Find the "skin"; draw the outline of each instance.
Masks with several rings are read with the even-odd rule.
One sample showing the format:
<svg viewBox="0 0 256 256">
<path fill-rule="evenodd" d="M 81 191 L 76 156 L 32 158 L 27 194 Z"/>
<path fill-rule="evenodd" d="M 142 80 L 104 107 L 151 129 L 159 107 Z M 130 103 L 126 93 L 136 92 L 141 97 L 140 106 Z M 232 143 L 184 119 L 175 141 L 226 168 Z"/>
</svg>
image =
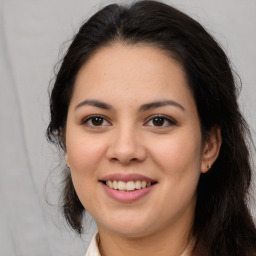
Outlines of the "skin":
<svg viewBox="0 0 256 256">
<path fill-rule="evenodd" d="M 180 256 L 189 243 L 189 232 L 192 226 L 196 200 L 196 190 L 199 178 L 202 172 L 208 171 L 208 165 L 212 165 L 217 157 L 220 145 L 220 137 L 219 132 L 212 132 L 207 141 L 203 143 L 198 114 L 193 96 L 188 86 L 182 66 L 164 52 L 151 46 L 142 45 L 128 46 L 121 43 L 117 43 L 99 49 L 85 64 L 78 73 L 68 112 L 66 131 L 66 162 L 70 167 L 72 179 L 78 196 L 85 208 L 95 219 L 99 229 L 100 243 L 99 247 L 102 256 L 129 255 L 175 255 Z M 107 194 L 99 181 L 102 177 L 115 173 L 137 173 L 146 176 L 158 182 L 147 195 L 133 202 L 125 203 L 116 201 Z M 168 105 L 141 110 L 141 105 L 166 100 L 176 102 Z M 96 100 L 111 105 L 111 109 L 107 109 L 89 104 L 80 104 L 86 100 Z M 99 124 L 89 116 L 96 114 L 103 118 Z M 160 125 L 156 125 L 155 115 L 163 115 Z"/>
</svg>

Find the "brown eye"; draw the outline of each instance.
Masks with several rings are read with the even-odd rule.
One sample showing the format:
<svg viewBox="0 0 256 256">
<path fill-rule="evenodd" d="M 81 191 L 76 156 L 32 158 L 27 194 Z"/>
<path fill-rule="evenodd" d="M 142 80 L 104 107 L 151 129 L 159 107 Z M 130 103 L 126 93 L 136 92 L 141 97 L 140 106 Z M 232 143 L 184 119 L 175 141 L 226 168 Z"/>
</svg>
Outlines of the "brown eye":
<svg viewBox="0 0 256 256">
<path fill-rule="evenodd" d="M 98 127 L 107 126 L 111 125 L 106 119 L 105 117 L 96 115 L 92 115 L 94 116 L 90 116 L 85 119 L 80 123 L 89 127 Z"/>
<path fill-rule="evenodd" d="M 159 115 L 160 116 L 156 115 L 158 116 L 153 116 L 152 118 L 147 121 L 145 125 L 147 126 L 163 128 L 172 126 L 176 124 L 176 122 L 170 118 L 169 118 L 165 116 Z"/>
<path fill-rule="evenodd" d="M 100 117 L 94 117 L 91 119 L 91 123 L 95 126 L 101 126 L 103 123 L 104 119 Z"/>
<path fill-rule="evenodd" d="M 163 125 L 165 121 L 166 120 L 162 117 L 156 117 L 152 119 L 152 124 L 153 122 L 154 126 L 163 126 Z"/>
</svg>

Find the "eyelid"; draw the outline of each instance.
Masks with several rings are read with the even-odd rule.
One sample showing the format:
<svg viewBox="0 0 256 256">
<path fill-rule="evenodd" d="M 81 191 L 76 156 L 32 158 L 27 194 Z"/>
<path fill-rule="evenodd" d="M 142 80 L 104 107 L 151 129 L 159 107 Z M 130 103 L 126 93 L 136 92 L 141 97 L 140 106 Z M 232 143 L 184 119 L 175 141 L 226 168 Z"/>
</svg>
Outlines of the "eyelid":
<svg viewBox="0 0 256 256">
<path fill-rule="evenodd" d="M 156 114 L 147 118 L 145 122 L 144 121 L 144 126 L 148 126 L 162 128 L 169 127 L 175 125 L 177 125 L 177 121 L 176 121 L 172 118 L 168 116 L 161 114 Z M 80 124 L 82 125 L 86 125 L 89 127 L 98 128 L 108 126 L 112 125 L 111 124 L 111 123 L 108 119 L 108 118 L 101 114 L 93 114 L 88 116 L 87 116 L 81 120 Z M 160 126 L 154 125 L 149 125 L 147 124 L 155 118 L 162 118 L 170 124 L 166 125 Z M 107 125 L 105 124 L 97 126 L 98 125 L 89 125 L 88 122 L 94 118 L 96 118 L 97 117 L 102 118 L 104 123 L 104 121 L 108 123 Z"/>
<path fill-rule="evenodd" d="M 104 121 L 108 122 L 108 125 L 99 125 L 101 126 L 89 125 L 87 124 L 88 127 L 95 127 L 99 128 L 100 127 L 107 126 L 111 125 L 111 123 L 104 115 L 98 114 L 94 114 L 87 116 L 81 120 L 80 124 L 83 125 L 87 125 L 85 124 L 93 118 L 99 117 L 100 118 L 104 119 Z"/>
<path fill-rule="evenodd" d="M 172 118 L 168 116 L 161 114 L 158 114 L 151 116 L 148 118 L 147 119 L 144 124 L 146 126 L 156 127 L 161 128 L 169 127 L 175 125 L 177 125 L 177 121 L 176 121 Z M 161 118 L 162 118 L 169 122 L 169 125 L 167 126 L 161 126 L 147 125 L 147 123 L 151 121 L 155 118 L 158 118 L 156 117 Z"/>
</svg>

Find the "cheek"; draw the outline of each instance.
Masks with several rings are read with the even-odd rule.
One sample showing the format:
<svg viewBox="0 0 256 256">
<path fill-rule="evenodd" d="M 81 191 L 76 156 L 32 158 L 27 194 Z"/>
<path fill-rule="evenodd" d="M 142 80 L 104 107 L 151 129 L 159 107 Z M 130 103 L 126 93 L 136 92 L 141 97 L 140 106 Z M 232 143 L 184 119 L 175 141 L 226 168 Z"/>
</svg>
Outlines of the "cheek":
<svg viewBox="0 0 256 256">
<path fill-rule="evenodd" d="M 160 167 L 166 178 L 164 182 L 164 187 L 166 194 L 171 195 L 175 190 L 175 193 L 178 197 L 173 198 L 174 202 L 177 198 L 178 202 L 184 195 L 187 195 L 189 199 L 195 192 L 200 174 L 201 158 L 201 143 L 200 134 L 194 134 L 194 136 L 185 136 L 184 133 L 177 134 L 168 140 L 159 140 L 155 144 L 152 154 L 154 162 Z"/>
<path fill-rule="evenodd" d="M 155 147 L 151 147 L 152 157 L 153 155 L 154 160 L 158 162 L 158 164 L 162 166 L 165 171 L 170 169 L 178 172 L 182 171 L 186 171 L 189 167 L 194 168 L 200 169 L 201 161 L 201 146 L 200 139 L 194 136 L 182 136 L 177 134 L 172 138 L 160 140 L 155 141 L 154 146 Z M 171 168 L 174 167 L 176 168 Z"/>
<path fill-rule="evenodd" d="M 83 174 L 87 174 L 93 171 L 93 170 L 100 161 L 103 158 L 105 149 L 104 150 L 104 145 L 103 141 L 101 141 L 86 137 L 82 138 L 81 137 L 77 138 L 74 137 L 76 136 L 71 136 L 73 137 L 69 140 L 68 136 L 67 139 L 67 154 L 71 169 L 78 174 L 83 175 Z"/>
<path fill-rule="evenodd" d="M 70 137 L 70 141 L 67 135 L 67 154 L 70 165 L 71 177 L 77 194 L 85 209 L 90 210 L 91 206 L 95 204 L 93 200 L 95 192 L 95 182 L 97 182 L 97 170 L 100 162 L 103 157 L 104 153 L 104 149 L 103 144 L 96 140 L 81 136 L 78 137 L 74 136 Z"/>
</svg>

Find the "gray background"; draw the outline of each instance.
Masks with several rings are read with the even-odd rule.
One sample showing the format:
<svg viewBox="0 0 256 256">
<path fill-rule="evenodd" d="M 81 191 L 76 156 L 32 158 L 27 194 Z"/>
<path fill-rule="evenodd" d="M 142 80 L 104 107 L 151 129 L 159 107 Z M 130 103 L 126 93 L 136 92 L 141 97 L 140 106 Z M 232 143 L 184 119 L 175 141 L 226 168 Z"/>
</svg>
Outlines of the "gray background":
<svg viewBox="0 0 256 256">
<path fill-rule="evenodd" d="M 58 191 L 58 185 L 61 178 L 58 165 L 59 155 L 57 151 L 45 141 L 45 131 L 48 120 L 48 101 L 47 88 L 53 73 L 54 64 L 58 61 L 59 50 L 63 43 L 71 38 L 83 20 L 110 1 L 76 0 L 0 0 L 0 84 L 1 88 L 0 99 L 0 174 L 0 254 L 7 256 L 19 255 L 24 256 L 35 255 L 39 256 L 54 255 L 83 255 L 85 251 L 91 236 L 95 229 L 95 225 L 89 218 L 87 225 L 89 232 L 80 239 L 65 226 L 63 219 L 56 206 L 51 206 L 46 203 L 46 196 L 53 205 L 57 203 Z M 256 107 L 256 49 L 256 0 L 171 0 L 166 2 L 171 3 L 201 22 L 218 40 L 224 48 L 231 59 L 235 70 L 239 73 L 243 82 L 243 87 L 239 102 L 246 117 L 253 130 L 255 139 L 256 121 L 255 111 Z"/>
</svg>

